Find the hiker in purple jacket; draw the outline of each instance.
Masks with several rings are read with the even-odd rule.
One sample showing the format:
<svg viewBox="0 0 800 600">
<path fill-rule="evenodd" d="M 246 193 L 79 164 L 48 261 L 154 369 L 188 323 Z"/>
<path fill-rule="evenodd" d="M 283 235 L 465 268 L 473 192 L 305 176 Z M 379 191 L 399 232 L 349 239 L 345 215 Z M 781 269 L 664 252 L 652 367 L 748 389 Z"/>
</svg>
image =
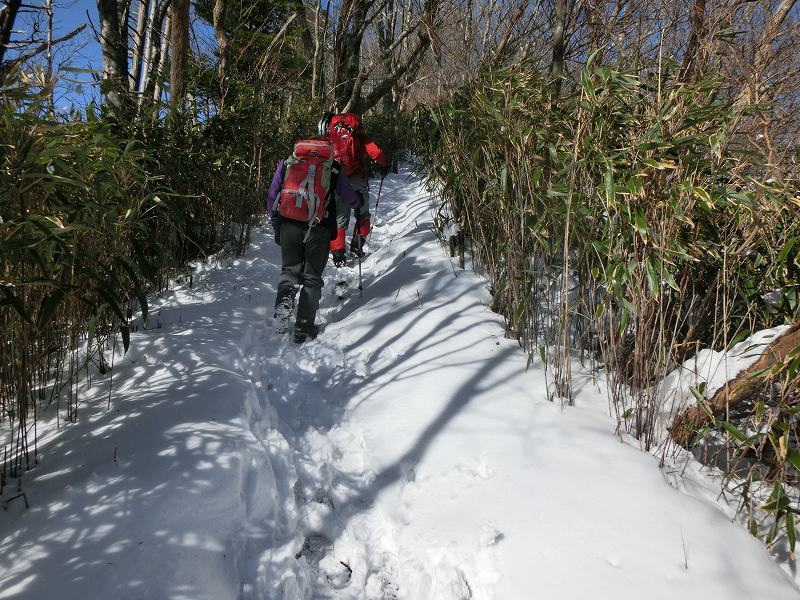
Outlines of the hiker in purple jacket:
<svg viewBox="0 0 800 600">
<path fill-rule="evenodd" d="M 316 337 L 319 331 L 315 323 L 323 285 L 322 273 L 327 262 L 331 240 L 337 238 L 336 203 L 333 192 L 351 208 L 357 210 L 362 204 L 361 196 L 353 190 L 346 176 L 339 176 L 340 166 L 335 160 L 331 170 L 331 184 L 326 200 L 325 218 L 316 225 L 283 217 L 279 214 L 276 200 L 279 196 L 286 176 L 286 160 L 278 162 L 269 190 L 267 200 L 267 211 L 275 233 L 275 241 L 281 246 L 282 270 L 277 288 L 274 319 L 275 331 L 280 334 L 287 332 L 294 307 L 296 289 L 301 286 L 296 316 L 294 342 L 299 343 Z"/>
</svg>

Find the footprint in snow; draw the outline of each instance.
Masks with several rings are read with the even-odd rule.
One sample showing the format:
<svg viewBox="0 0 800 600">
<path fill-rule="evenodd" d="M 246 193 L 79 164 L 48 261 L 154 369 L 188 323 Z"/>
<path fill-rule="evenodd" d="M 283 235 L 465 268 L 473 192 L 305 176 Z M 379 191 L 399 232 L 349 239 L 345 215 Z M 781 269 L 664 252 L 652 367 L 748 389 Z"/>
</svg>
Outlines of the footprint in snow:
<svg viewBox="0 0 800 600">
<path fill-rule="evenodd" d="M 495 545 L 504 539 L 505 535 L 495 527 L 487 524 L 482 526 L 480 532 L 480 544 L 482 547 L 486 547 Z"/>
<path fill-rule="evenodd" d="M 400 466 L 402 478 L 405 483 L 414 483 L 416 479 L 415 462 L 408 460 L 402 462 Z"/>
<path fill-rule="evenodd" d="M 384 572 L 374 572 L 368 576 L 364 590 L 366 597 L 370 599 L 391 600 L 395 600 L 399 598 L 400 590 L 399 586 L 389 577 Z"/>
<path fill-rule="evenodd" d="M 333 550 L 333 543 L 325 536 L 317 534 L 309 534 L 305 539 L 301 551 L 295 555 L 296 560 L 304 556 L 309 563 L 316 565 L 328 554 Z"/>
<path fill-rule="evenodd" d="M 335 558 L 332 554 L 327 554 L 319 563 L 320 573 L 324 574 L 327 581 L 334 589 L 341 589 L 347 586 L 351 580 L 352 570 L 348 564 Z"/>
<path fill-rule="evenodd" d="M 482 459 L 469 463 L 461 463 L 456 466 L 456 470 L 472 478 L 485 480 L 491 478 L 494 474 L 493 469 Z"/>
<path fill-rule="evenodd" d="M 294 558 L 305 557 L 307 562 L 317 574 L 318 580 L 323 581 L 336 590 L 342 589 L 349 585 L 352 575 L 352 569 L 347 563 L 336 558 L 333 553 L 334 545 L 327 537 L 317 534 L 312 534 L 306 537 L 302 549 Z"/>
</svg>

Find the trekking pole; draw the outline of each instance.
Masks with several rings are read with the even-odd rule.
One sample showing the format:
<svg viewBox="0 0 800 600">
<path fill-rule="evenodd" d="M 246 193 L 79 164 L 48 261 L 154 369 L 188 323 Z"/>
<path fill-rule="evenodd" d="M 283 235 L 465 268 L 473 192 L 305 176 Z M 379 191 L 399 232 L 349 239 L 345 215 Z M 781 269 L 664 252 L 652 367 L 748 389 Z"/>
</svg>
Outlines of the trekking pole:
<svg viewBox="0 0 800 600">
<path fill-rule="evenodd" d="M 383 183 L 384 183 L 385 175 L 382 175 L 380 180 L 379 189 L 376 200 L 376 205 L 375 209 L 376 213 L 376 218 L 377 220 L 377 215 L 378 207 L 381 195 Z"/>
<path fill-rule="evenodd" d="M 359 276 L 359 280 L 358 287 L 361 299 L 362 298 L 363 298 L 362 275 L 362 255 L 360 252 L 358 258 Z"/>
<path fill-rule="evenodd" d="M 375 213 L 375 222 L 377 223 L 378 212 L 378 208 L 382 190 L 382 188 L 385 176 L 382 176 L 380 181 L 379 188 L 376 200 Z M 371 239 L 372 231 L 372 227 L 368 236 L 367 235 L 367 240 Z"/>
<path fill-rule="evenodd" d="M 363 298 L 362 275 L 362 261 L 363 249 L 365 245 L 364 238 L 358 235 L 359 241 L 358 256 L 358 287 L 361 299 Z M 356 226 L 355 226 L 358 231 L 358 225 L 360 217 L 360 208 L 355 210 Z M 357 235 L 354 230 L 354 236 Z"/>
</svg>

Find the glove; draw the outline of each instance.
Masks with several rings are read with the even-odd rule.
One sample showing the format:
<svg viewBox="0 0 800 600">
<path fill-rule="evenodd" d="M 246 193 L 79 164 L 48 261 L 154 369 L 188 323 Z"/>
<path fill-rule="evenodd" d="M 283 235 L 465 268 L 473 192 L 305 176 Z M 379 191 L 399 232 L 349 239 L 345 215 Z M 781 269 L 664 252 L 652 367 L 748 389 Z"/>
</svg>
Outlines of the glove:
<svg viewBox="0 0 800 600">
<path fill-rule="evenodd" d="M 380 168 L 380 172 L 379 170 L 382 179 L 386 177 L 387 176 L 389 172 L 389 168 L 388 165 L 384 167 L 382 167 Z"/>
<path fill-rule="evenodd" d="M 354 234 L 355 235 L 366 237 L 369 235 L 371 228 L 370 219 L 369 215 L 362 215 L 358 217 L 355 227 Z"/>
<path fill-rule="evenodd" d="M 272 225 L 274 232 L 274 239 L 276 244 L 280 245 L 280 222 L 278 221 L 274 221 L 273 220 Z"/>
<path fill-rule="evenodd" d="M 337 250 L 332 252 L 333 263 L 335 267 L 339 268 L 346 264 L 346 260 L 345 249 Z"/>
</svg>

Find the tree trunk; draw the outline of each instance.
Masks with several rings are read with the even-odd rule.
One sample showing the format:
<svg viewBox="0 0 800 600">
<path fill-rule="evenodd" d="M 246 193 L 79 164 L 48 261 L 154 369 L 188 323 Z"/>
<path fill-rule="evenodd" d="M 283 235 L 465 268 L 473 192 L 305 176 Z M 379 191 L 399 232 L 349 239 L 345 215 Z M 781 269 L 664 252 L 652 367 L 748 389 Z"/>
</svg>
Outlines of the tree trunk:
<svg viewBox="0 0 800 600">
<path fill-rule="evenodd" d="M 52 114 L 55 110 L 53 76 L 54 76 L 53 35 L 54 19 L 53 0 L 46 0 L 44 4 L 44 10 L 47 18 L 46 53 L 46 62 L 45 85 L 48 91 L 49 108 Z"/>
<path fill-rule="evenodd" d="M 98 11 L 100 23 L 100 40 L 103 58 L 104 70 L 102 89 L 105 94 L 107 105 L 118 114 L 124 112 L 127 102 L 129 76 L 128 61 L 127 26 L 127 3 L 123 0 L 97 0 Z"/>
<path fill-rule="evenodd" d="M 171 0 L 164 0 L 160 2 L 153 0 L 153 4 L 151 7 L 153 14 L 149 21 L 146 58 L 139 87 L 141 94 L 139 99 L 140 103 L 146 99 L 158 99 L 155 92 L 157 77 L 164 67 L 162 59 L 166 52 L 166 42 L 169 37 L 169 29 L 165 27 L 166 18 L 171 4 Z"/>
<path fill-rule="evenodd" d="M 155 72 L 156 76 L 152 78 L 152 97 L 155 102 L 160 102 L 162 94 L 162 81 L 166 70 L 168 54 L 169 41 L 171 36 L 172 24 L 172 8 L 170 5 L 161 33 L 161 37 L 154 60 L 154 65 L 157 65 Z"/>
<path fill-rule="evenodd" d="M 0 72 L 1 72 L 5 53 L 7 49 L 17 14 L 21 5 L 21 0 L 8 0 L 6 5 L 0 12 Z"/>
<path fill-rule="evenodd" d="M 554 98 L 560 95 L 564 70 L 564 62 L 566 51 L 566 24 L 568 8 L 568 0 L 555 0 L 553 30 L 553 44 L 552 57 L 550 69 L 550 76 L 552 80 Z"/>
<path fill-rule="evenodd" d="M 515 45 L 512 40 L 516 41 L 514 34 L 517 26 L 523 18 L 528 7 L 528 3 L 522 2 L 515 13 L 510 19 L 507 24 L 506 31 L 502 38 L 495 49 L 491 63 L 493 67 L 500 65 L 506 57 L 512 53 Z M 563 72 L 563 53 L 562 51 L 561 62 L 561 67 Z M 563 39 L 563 30 L 561 36 Z"/>
<path fill-rule="evenodd" d="M 145 89 L 150 72 L 153 53 L 153 40 L 155 33 L 155 22 L 158 6 L 158 0 L 148 0 L 149 4 L 142 40 L 141 55 L 137 69 L 133 90 L 138 96 L 140 103 Z"/>
<path fill-rule="evenodd" d="M 224 27 L 224 16 L 226 12 L 226 6 L 227 0 L 215 0 L 214 3 L 212 17 L 215 36 L 218 47 L 219 61 L 217 67 L 217 72 L 221 82 L 224 82 L 227 72 L 228 50 L 229 39 Z"/>
<path fill-rule="evenodd" d="M 326 50 L 328 42 L 328 38 L 330 19 L 330 14 L 331 0 L 327 0 L 326 6 L 322 40 L 320 53 L 319 84 L 319 94 L 325 94 L 326 76 L 325 68 L 326 62 Z"/>
<path fill-rule="evenodd" d="M 467 12 L 467 18 L 464 24 L 463 42 L 464 46 L 464 53 L 462 66 L 465 72 L 464 75 L 465 75 L 472 71 L 473 65 L 471 50 L 474 46 L 474 26 L 473 13 L 474 9 L 473 4 L 473 0 L 467 0 L 465 8 Z"/>
<path fill-rule="evenodd" d="M 137 92 L 143 66 L 143 62 L 145 54 L 145 44 L 146 30 L 151 0 L 136 0 L 137 4 L 136 27 L 134 31 L 132 48 L 131 49 L 131 67 L 129 87 L 131 91 Z"/>
<path fill-rule="evenodd" d="M 311 95 L 312 99 L 317 99 L 320 89 L 318 85 L 319 75 L 321 68 L 321 48 L 322 44 L 321 40 L 322 34 L 320 24 L 320 16 L 321 6 L 318 1 L 316 7 L 314 14 L 314 37 L 313 35 L 314 47 L 312 62 L 311 89 Z"/>
<path fill-rule="evenodd" d="M 189 12 L 190 4 L 189 0 L 173 0 L 171 46 L 170 92 L 172 111 L 178 113 L 183 112 L 185 108 L 187 85 L 186 79 L 189 50 Z"/>
<path fill-rule="evenodd" d="M 361 93 L 363 84 L 370 74 L 366 69 L 362 70 L 360 63 L 361 43 L 366 27 L 372 19 L 367 20 L 369 8 L 373 5 L 373 0 L 354 0 L 342 14 L 337 31 L 337 38 L 334 43 L 335 57 L 334 65 L 335 69 L 334 94 L 337 110 L 346 110 L 362 113 L 376 105 L 385 96 L 391 92 L 401 78 L 417 71 L 431 43 L 430 30 L 433 24 L 441 0 L 425 0 L 420 17 L 414 23 L 410 23 L 397 35 L 377 62 L 384 70 L 387 66 L 386 60 L 389 54 L 395 57 L 388 64 L 392 69 L 380 80 L 376 83 L 364 98 Z M 397 58 L 400 45 L 407 43 L 410 35 L 416 31 L 418 38 L 412 48 L 407 50 L 403 59 Z"/>
<path fill-rule="evenodd" d="M 384 57 L 384 66 L 383 68 L 384 76 L 388 76 L 394 71 L 396 62 L 395 55 L 390 49 L 395 40 L 396 18 L 397 15 L 394 0 L 389 0 L 386 6 L 383 10 L 382 18 L 377 22 L 377 29 L 378 47 Z M 396 113 L 396 97 L 397 85 L 395 84 L 383 97 L 383 101 L 382 112 L 387 115 Z"/>
<path fill-rule="evenodd" d="M 304 0 L 292 0 L 292 4 L 295 12 L 299 18 L 297 23 L 300 27 L 300 36 L 306 56 L 310 60 L 313 55 L 314 49 L 314 42 L 308 23 L 310 20 L 310 16 L 303 1 Z"/>
<path fill-rule="evenodd" d="M 773 45 L 783 23 L 796 4 L 797 0 L 781 0 L 770 18 L 766 21 L 763 34 L 753 62 L 753 78 L 745 86 L 746 97 L 749 102 L 761 102 L 765 84 L 765 73 L 770 63 L 770 59 L 773 53 Z"/>
<path fill-rule="evenodd" d="M 691 31 L 679 76 L 679 81 L 688 82 L 692 80 L 697 72 L 699 64 L 701 61 L 701 45 L 706 35 L 706 0 L 695 0 L 691 17 Z"/>
<path fill-rule="evenodd" d="M 229 38 L 224 26 L 224 17 L 226 13 L 226 8 L 227 0 L 215 0 L 212 15 L 212 22 L 217 43 L 219 56 L 217 67 L 217 75 L 219 79 L 220 91 L 218 110 L 220 114 L 224 112 L 225 104 L 225 100 L 227 93 L 228 52 Z"/>
<path fill-rule="evenodd" d="M 483 23 L 483 34 L 480 48 L 484 49 L 489 47 L 490 39 L 490 33 L 493 27 L 487 26 L 491 19 L 491 15 L 497 14 L 499 2 L 498 0 L 491 0 L 491 4 L 488 6 L 488 10 L 483 15 L 485 19 Z"/>
<path fill-rule="evenodd" d="M 362 98 L 359 94 L 351 99 L 347 106 L 352 111 L 362 114 L 377 104 L 383 96 L 390 92 L 392 88 L 400 78 L 410 72 L 414 72 L 418 69 L 427 50 L 430 46 L 430 39 L 426 33 L 420 32 L 416 45 L 407 58 L 400 64 L 396 66 L 393 72 L 389 74 L 380 82 L 375 85 L 370 93 Z"/>
<path fill-rule="evenodd" d="M 368 11 L 375 0 L 352 0 L 343 4 L 337 26 L 334 48 L 335 55 L 334 64 L 334 97 L 337 110 L 344 110 L 355 103 L 354 92 L 357 92 L 360 71 L 361 45 L 365 29 L 365 23 Z"/>
</svg>

